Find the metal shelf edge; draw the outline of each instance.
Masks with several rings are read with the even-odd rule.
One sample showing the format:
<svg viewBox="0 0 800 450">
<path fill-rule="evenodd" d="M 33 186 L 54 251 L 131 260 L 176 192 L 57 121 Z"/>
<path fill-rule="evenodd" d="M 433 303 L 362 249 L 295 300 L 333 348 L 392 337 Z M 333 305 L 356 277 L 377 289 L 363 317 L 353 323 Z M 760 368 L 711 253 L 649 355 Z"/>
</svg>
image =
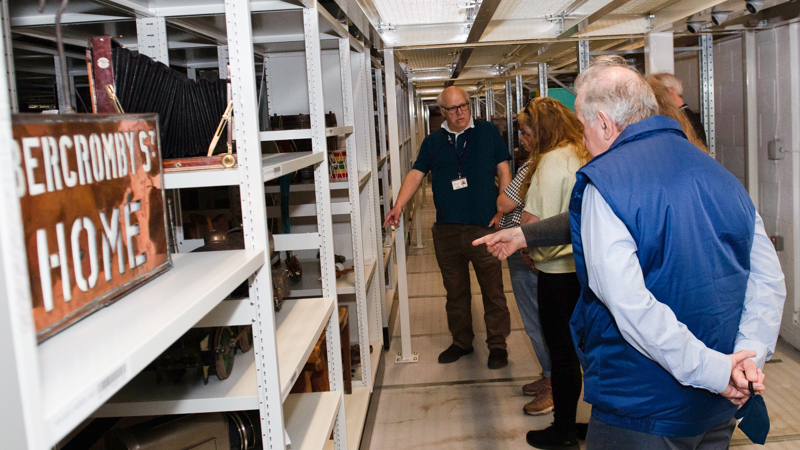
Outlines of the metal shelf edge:
<svg viewBox="0 0 800 450">
<path fill-rule="evenodd" d="M 226 295 L 264 264 L 264 251 L 235 251 L 173 255 L 174 267 L 157 278 L 139 288 L 118 302 L 91 315 L 39 346 L 39 358 L 44 376 L 41 382 L 44 402 L 44 417 L 50 442 L 56 442 L 70 431 L 113 395 L 179 337 L 212 310 Z M 147 336 L 142 337 L 143 329 L 132 324 L 148 323 Z M 208 272 L 211 267 L 215 267 L 210 276 L 199 278 L 195 276 L 198 272 Z M 89 337 L 97 335 L 105 337 L 100 342 Z"/>
</svg>

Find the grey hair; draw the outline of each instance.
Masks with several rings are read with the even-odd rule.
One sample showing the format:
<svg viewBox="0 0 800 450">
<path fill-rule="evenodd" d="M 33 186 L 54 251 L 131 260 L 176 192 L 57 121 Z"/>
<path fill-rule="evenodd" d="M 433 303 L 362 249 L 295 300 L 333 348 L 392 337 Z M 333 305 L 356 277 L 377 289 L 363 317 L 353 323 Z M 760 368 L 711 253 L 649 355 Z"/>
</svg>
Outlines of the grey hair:
<svg viewBox="0 0 800 450">
<path fill-rule="evenodd" d="M 449 89 L 450 87 L 443 89 L 437 96 L 435 105 L 441 107 L 443 107 L 443 97 L 445 90 Z M 467 92 L 463 89 L 457 86 L 451 86 L 451 87 L 456 89 L 461 92 L 462 95 L 465 100 L 469 103 L 470 101 L 470 97 Z"/>
<path fill-rule="evenodd" d="M 593 63 L 576 78 L 575 85 L 580 99 L 578 107 L 590 126 L 594 125 L 598 112 L 603 110 L 621 132 L 629 125 L 658 114 L 659 109 L 654 93 L 646 80 L 621 57 L 616 56 L 609 58 L 600 58 Z M 609 72 L 612 68 L 619 68 L 629 70 L 631 76 L 620 76 L 619 71 Z"/>
<path fill-rule="evenodd" d="M 662 83 L 665 87 L 673 89 L 678 96 L 683 97 L 683 84 L 681 80 L 674 75 L 666 72 L 662 72 L 651 75 L 656 79 Z"/>
</svg>

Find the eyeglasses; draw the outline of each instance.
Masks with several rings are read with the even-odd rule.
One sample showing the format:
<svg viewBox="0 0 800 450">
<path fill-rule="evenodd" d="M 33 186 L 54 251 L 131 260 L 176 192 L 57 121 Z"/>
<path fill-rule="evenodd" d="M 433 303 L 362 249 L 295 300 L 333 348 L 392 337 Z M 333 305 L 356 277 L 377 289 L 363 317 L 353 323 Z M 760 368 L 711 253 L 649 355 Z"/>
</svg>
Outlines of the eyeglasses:
<svg viewBox="0 0 800 450">
<path fill-rule="evenodd" d="M 450 113 L 450 114 L 454 114 L 460 111 L 464 112 L 468 112 L 469 110 L 469 103 L 465 103 L 463 104 L 451 107 L 441 107 L 444 109 Z"/>
</svg>

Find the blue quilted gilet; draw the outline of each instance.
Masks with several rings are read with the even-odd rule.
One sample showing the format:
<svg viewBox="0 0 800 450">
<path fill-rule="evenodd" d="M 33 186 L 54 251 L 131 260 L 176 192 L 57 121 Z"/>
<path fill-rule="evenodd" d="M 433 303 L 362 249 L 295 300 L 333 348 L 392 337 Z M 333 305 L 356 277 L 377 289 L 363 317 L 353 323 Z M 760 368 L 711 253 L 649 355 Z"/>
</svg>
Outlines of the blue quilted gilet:
<svg viewBox="0 0 800 450">
<path fill-rule="evenodd" d="M 585 400 L 593 406 L 592 414 L 598 419 L 611 425 L 642 432 L 670 437 L 696 436 L 731 419 L 737 407 L 724 398 L 707 390 L 682 385 L 659 365 L 640 353 L 624 340 L 610 312 L 589 288 L 580 231 L 582 195 L 590 181 L 625 225 L 635 241 L 646 286 L 657 300 L 669 306 L 679 321 L 707 346 L 725 354 L 732 353 L 742 311 L 749 270 L 749 258 L 754 231 L 755 209 L 744 187 L 730 172 L 687 140 L 676 120 L 656 115 L 627 127 L 608 151 L 595 158 L 579 171 L 570 204 L 571 229 L 576 268 L 583 290 L 571 321 L 572 335 L 584 370 Z"/>
</svg>

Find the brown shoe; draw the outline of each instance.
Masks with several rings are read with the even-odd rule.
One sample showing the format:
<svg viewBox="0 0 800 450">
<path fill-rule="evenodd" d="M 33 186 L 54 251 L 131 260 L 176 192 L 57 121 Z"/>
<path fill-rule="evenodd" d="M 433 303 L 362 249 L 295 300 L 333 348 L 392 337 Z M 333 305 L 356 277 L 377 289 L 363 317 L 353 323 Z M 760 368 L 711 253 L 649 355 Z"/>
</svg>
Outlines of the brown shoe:
<svg viewBox="0 0 800 450">
<path fill-rule="evenodd" d="M 526 414 L 536 416 L 548 414 L 553 411 L 552 389 L 548 387 L 548 388 L 541 390 L 535 398 L 530 402 L 524 405 L 523 409 Z"/>
<path fill-rule="evenodd" d="M 539 394 L 539 392 L 545 389 L 551 389 L 551 381 L 550 377 L 545 377 L 547 378 L 542 378 L 534 382 L 524 385 L 522 388 L 523 394 L 535 397 Z"/>
</svg>

